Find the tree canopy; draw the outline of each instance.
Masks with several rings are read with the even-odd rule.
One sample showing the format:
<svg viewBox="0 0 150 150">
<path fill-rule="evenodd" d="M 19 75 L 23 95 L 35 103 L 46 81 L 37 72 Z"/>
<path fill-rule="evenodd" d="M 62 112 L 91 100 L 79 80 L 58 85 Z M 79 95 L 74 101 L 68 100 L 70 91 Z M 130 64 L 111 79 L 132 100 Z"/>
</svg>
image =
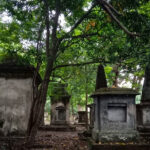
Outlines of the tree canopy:
<svg viewBox="0 0 150 150">
<path fill-rule="evenodd" d="M 36 130 L 46 101 L 46 97 L 50 95 L 53 84 L 53 82 L 61 82 L 68 83 L 68 91 L 72 96 L 72 106 L 79 104 L 84 106 L 87 102 L 87 98 L 95 89 L 95 85 L 97 66 L 100 64 L 104 64 L 108 86 L 123 86 L 123 83 L 130 82 L 131 86 L 136 89 L 141 89 L 141 82 L 144 76 L 145 67 L 150 60 L 150 31 L 150 17 L 149 13 L 150 9 L 150 2 L 146 0 L 124 0 L 120 1 L 112 0 L 108 1 L 104 0 L 74 0 L 70 1 L 66 0 L 18 0 L 1 0 L 0 7 L 0 52 L 4 57 L 4 54 L 12 55 L 16 54 L 25 59 L 37 68 L 41 75 L 43 80 L 38 92 L 33 103 L 28 131 L 29 135 L 34 134 Z M 4 16 L 10 18 L 10 21 L 4 21 Z M 37 114 L 34 110 L 40 110 Z"/>
</svg>

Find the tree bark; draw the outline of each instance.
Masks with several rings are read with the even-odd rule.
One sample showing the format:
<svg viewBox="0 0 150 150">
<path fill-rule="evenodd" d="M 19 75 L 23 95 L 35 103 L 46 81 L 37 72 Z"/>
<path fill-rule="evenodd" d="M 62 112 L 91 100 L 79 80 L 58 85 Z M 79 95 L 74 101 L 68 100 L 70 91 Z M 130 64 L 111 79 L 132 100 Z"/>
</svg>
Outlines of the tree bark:
<svg viewBox="0 0 150 150">
<path fill-rule="evenodd" d="M 150 63 L 146 66 L 145 73 L 145 78 L 142 92 L 142 97 L 141 101 L 144 102 L 150 102 Z"/>
<path fill-rule="evenodd" d="M 52 71 L 51 71 L 53 67 L 53 60 L 49 60 L 46 68 L 46 72 L 44 78 L 44 79 L 38 92 L 37 96 L 34 100 L 32 105 L 30 118 L 29 121 L 27 133 L 27 136 L 29 136 L 33 138 L 36 134 L 38 127 L 39 126 L 41 121 L 41 117 L 42 117 L 45 105 L 47 92 L 49 82 L 49 78 L 51 74 Z"/>
<path fill-rule="evenodd" d="M 38 127 L 40 124 L 44 109 L 46 101 L 47 92 L 49 83 L 50 82 L 49 78 L 50 78 L 52 72 L 53 64 L 56 58 L 56 54 L 57 54 L 59 48 L 60 42 L 57 38 L 56 34 L 57 32 L 58 23 L 58 19 L 60 14 L 60 11 L 59 0 L 56 0 L 56 8 L 55 12 L 56 11 L 55 15 L 52 20 L 53 22 L 52 28 L 51 41 L 52 45 L 50 45 L 50 24 L 49 13 L 49 9 L 48 0 L 44 0 L 45 8 L 45 16 L 46 36 L 46 50 L 47 62 L 46 69 L 44 77 L 44 79 L 41 84 L 41 86 L 37 94 L 36 98 L 34 98 L 32 105 L 31 110 L 28 127 L 27 131 L 28 141 L 30 142 L 32 138 L 34 138 L 37 132 L 38 128 Z"/>
<path fill-rule="evenodd" d="M 121 66 L 117 64 L 117 66 L 116 64 L 113 68 L 113 72 L 115 73 L 114 81 L 113 79 L 113 85 L 111 86 L 116 87 L 118 87 L 118 83 L 119 71 L 119 66 Z"/>
<path fill-rule="evenodd" d="M 86 118 L 86 127 L 88 130 L 88 106 L 87 108 L 88 100 L 88 79 L 86 75 L 85 77 L 85 104 Z M 87 71 L 87 69 L 85 65 L 85 74 Z"/>
</svg>

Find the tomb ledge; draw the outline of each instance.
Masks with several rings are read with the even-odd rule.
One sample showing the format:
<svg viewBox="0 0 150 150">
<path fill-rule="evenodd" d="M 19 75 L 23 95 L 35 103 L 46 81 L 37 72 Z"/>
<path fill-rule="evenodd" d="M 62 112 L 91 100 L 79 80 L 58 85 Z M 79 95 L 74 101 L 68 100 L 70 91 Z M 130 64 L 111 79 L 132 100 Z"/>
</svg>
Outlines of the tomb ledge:
<svg viewBox="0 0 150 150">
<path fill-rule="evenodd" d="M 129 95 L 138 95 L 139 93 L 135 90 L 128 88 L 102 88 L 98 89 L 90 96 L 93 97 L 100 95 L 126 95 L 124 94 Z"/>
</svg>

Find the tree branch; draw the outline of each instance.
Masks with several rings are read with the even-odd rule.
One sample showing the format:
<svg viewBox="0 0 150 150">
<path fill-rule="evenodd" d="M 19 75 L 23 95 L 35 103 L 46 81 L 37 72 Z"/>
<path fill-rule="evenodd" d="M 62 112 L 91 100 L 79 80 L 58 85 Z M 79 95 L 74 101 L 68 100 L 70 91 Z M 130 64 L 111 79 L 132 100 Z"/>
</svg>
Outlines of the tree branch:
<svg viewBox="0 0 150 150">
<path fill-rule="evenodd" d="M 90 14 L 92 10 L 96 5 L 97 4 L 93 4 L 89 10 L 79 19 L 71 29 L 69 32 L 70 33 L 75 29 L 76 29 L 81 22 Z"/>
<path fill-rule="evenodd" d="M 119 16 L 121 15 L 111 4 L 104 0 L 103 1 L 103 3 L 108 6 L 111 10 Z"/>
<path fill-rule="evenodd" d="M 59 39 L 61 41 L 67 36 L 74 31 L 83 20 L 90 14 L 92 10 L 96 5 L 96 3 L 94 3 L 88 11 L 78 20 L 70 30 L 70 31 L 66 33 L 63 37 Z"/>
<path fill-rule="evenodd" d="M 97 35 L 98 37 L 99 33 L 97 32 L 95 33 L 87 34 L 83 34 L 76 36 L 69 36 L 69 35 L 64 38 L 66 39 L 71 39 L 84 38 L 88 38 L 88 37 Z"/>
<path fill-rule="evenodd" d="M 55 67 L 52 69 L 53 71 L 59 68 L 66 67 L 77 67 L 91 64 L 100 63 L 101 63 L 105 61 L 89 61 L 91 62 L 86 62 L 74 64 L 69 64 L 59 65 Z M 107 62 L 105 62 L 105 63 L 109 63 Z"/>
<path fill-rule="evenodd" d="M 116 17 L 112 12 L 110 7 L 108 4 L 107 6 L 105 0 L 97 0 L 98 4 L 103 7 L 103 8 L 115 22 L 119 25 L 122 30 L 125 30 L 123 31 L 129 35 L 134 36 L 141 36 L 139 34 L 132 32 L 129 31 Z"/>
<path fill-rule="evenodd" d="M 60 1 L 58 0 L 56 0 L 56 13 L 54 18 L 53 19 L 53 24 L 52 35 L 52 39 L 53 43 L 54 43 L 57 44 L 55 43 L 57 38 L 56 34 L 58 25 L 58 21 L 60 13 Z"/>
<path fill-rule="evenodd" d="M 55 60 L 56 59 L 56 55 L 58 51 L 59 46 L 61 41 L 57 38 L 57 35 L 58 21 L 60 13 L 60 0 L 56 0 L 56 2 L 55 7 L 56 5 L 55 15 L 53 19 L 52 34 L 51 38 L 52 40 L 52 46 L 50 50 L 50 57 L 48 58 Z"/>
<path fill-rule="evenodd" d="M 49 9 L 48 5 L 49 7 L 47 0 L 44 0 L 45 8 L 45 17 L 46 15 L 45 19 L 46 31 L 46 51 L 47 57 L 49 55 L 49 51 L 50 47 L 49 43 L 50 35 L 50 28 L 49 15 Z"/>
</svg>

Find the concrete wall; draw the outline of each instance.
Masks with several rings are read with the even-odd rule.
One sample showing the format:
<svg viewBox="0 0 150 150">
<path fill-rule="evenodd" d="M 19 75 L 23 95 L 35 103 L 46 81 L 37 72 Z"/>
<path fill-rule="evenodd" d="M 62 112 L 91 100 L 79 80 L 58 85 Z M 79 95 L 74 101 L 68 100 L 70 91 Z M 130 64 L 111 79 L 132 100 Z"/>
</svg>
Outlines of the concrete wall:
<svg viewBox="0 0 150 150">
<path fill-rule="evenodd" d="M 26 132 L 29 118 L 31 105 L 33 97 L 32 78 L 20 79 L 12 79 L 0 78 L 0 133 L 6 135 L 10 134 L 8 133 L 15 134 L 22 134 Z"/>
</svg>

